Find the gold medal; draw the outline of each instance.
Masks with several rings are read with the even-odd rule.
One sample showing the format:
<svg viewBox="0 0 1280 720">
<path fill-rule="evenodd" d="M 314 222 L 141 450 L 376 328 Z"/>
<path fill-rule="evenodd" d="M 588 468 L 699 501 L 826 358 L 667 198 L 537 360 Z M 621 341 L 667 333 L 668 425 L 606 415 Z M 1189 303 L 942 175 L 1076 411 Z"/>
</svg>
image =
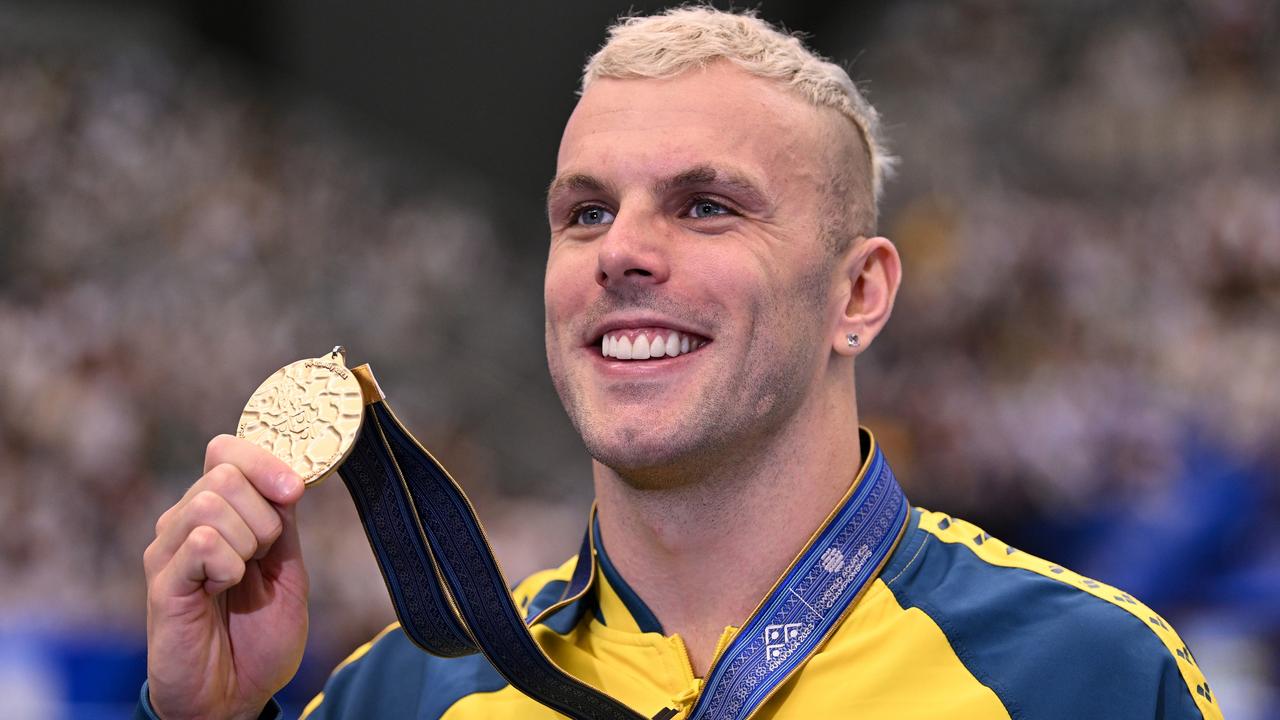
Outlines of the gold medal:
<svg viewBox="0 0 1280 720">
<path fill-rule="evenodd" d="M 318 483 L 345 459 L 358 438 L 363 417 L 364 403 L 360 382 L 353 371 L 345 366 L 345 349 L 338 345 L 326 356 L 294 362 L 278 370 L 263 382 L 249 399 L 241 415 L 236 434 L 267 450 L 291 466 L 308 486 Z"/>
</svg>

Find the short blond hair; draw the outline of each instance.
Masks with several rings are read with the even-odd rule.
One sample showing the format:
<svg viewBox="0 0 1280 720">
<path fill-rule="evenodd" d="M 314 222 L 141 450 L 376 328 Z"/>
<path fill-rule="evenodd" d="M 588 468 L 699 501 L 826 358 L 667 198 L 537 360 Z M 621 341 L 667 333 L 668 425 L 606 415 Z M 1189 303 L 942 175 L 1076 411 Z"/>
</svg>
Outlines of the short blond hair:
<svg viewBox="0 0 1280 720">
<path fill-rule="evenodd" d="M 896 161 L 888 151 L 881 133 L 879 116 L 842 67 L 809 50 L 798 36 L 783 32 L 750 10 L 729 12 L 702 5 L 676 7 L 658 15 L 625 17 L 609 29 L 606 44 L 590 58 L 584 69 L 581 85 L 583 93 L 595 79 L 668 78 L 724 58 L 753 75 L 775 81 L 794 90 L 815 106 L 835 108 L 856 126 L 868 155 L 873 218 L 886 180 Z"/>
</svg>

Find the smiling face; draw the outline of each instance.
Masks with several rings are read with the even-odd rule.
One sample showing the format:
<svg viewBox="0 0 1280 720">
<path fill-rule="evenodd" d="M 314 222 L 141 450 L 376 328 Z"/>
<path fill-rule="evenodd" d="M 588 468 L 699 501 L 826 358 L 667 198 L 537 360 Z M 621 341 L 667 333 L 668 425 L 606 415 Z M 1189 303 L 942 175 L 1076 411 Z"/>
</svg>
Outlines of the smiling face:
<svg viewBox="0 0 1280 720">
<path fill-rule="evenodd" d="M 545 284 L 547 354 L 553 383 L 592 457 L 639 486 L 668 486 L 744 454 L 792 420 L 827 378 L 832 356 L 830 338 L 844 304 L 832 289 L 835 268 L 825 235 L 839 223 L 829 199 L 839 114 L 814 107 L 773 83 L 721 62 L 668 79 L 599 79 L 588 87 L 565 129 L 548 204 L 551 238 Z"/>
</svg>

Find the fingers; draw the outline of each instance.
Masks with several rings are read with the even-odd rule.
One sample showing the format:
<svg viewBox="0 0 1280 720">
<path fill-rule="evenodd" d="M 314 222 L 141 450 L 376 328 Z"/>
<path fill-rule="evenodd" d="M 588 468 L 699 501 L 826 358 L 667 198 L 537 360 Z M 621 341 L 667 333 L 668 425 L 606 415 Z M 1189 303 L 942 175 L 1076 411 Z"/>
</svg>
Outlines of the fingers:
<svg viewBox="0 0 1280 720">
<path fill-rule="evenodd" d="M 237 468 L 229 464 L 217 465 L 193 485 L 183 500 L 161 516 L 156 525 L 157 537 L 146 559 L 149 564 L 165 564 L 196 527 L 207 526 L 219 531 L 233 548 L 245 559 L 263 556 L 280 536 L 284 526 L 279 510 L 266 500 Z"/>
<path fill-rule="evenodd" d="M 284 563 L 300 554 L 293 506 L 303 493 L 302 481 L 287 464 L 248 441 L 223 434 L 209 443 L 205 459 L 205 474 L 191 486 L 181 500 L 157 519 L 156 538 L 144 553 L 144 566 L 153 591 L 164 597 L 169 593 L 190 593 L 202 588 L 209 593 L 221 592 L 241 581 L 246 561 L 271 556 Z M 288 535 L 276 553 L 269 553 L 282 535 Z"/>
<path fill-rule="evenodd" d="M 302 481 L 289 465 L 265 450 L 246 440 L 228 435 L 219 435 L 210 442 L 206 451 L 204 469 L 205 473 L 222 464 L 232 464 L 250 481 L 260 494 L 273 502 L 283 505 L 291 504 L 300 499 L 303 489 Z"/>
<path fill-rule="evenodd" d="M 210 443 L 205 458 L 205 471 L 177 503 L 156 521 L 156 537 L 144 553 L 147 587 L 148 676 L 154 707 L 185 717 L 232 717 L 242 704 L 259 709 L 266 700 L 256 699 L 257 688 L 280 687 L 296 667 L 305 638 L 308 581 L 297 537 L 296 504 L 303 492 L 301 480 L 286 464 L 248 442 L 223 435 Z M 231 620 L 235 608 L 249 608 L 248 619 L 237 622 Z M 256 697 L 247 700 L 237 690 L 252 687 Z M 236 657 L 255 659 L 242 667 Z"/>
<path fill-rule="evenodd" d="M 228 463 L 213 467 L 201 481 L 204 486 L 197 498 L 206 493 L 218 495 L 251 532 L 255 546 L 250 557 L 261 557 L 279 538 L 283 528 L 283 522 L 279 509 L 262 496 L 238 468 Z M 239 551 L 242 547 L 233 542 L 233 546 Z"/>
<path fill-rule="evenodd" d="M 180 598 L 201 591 L 210 595 L 216 595 L 238 584 L 243 577 L 246 569 L 245 561 L 220 532 L 208 526 L 194 528 L 172 559 L 155 578 L 153 584 L 153 598 Z"/>
</svg>

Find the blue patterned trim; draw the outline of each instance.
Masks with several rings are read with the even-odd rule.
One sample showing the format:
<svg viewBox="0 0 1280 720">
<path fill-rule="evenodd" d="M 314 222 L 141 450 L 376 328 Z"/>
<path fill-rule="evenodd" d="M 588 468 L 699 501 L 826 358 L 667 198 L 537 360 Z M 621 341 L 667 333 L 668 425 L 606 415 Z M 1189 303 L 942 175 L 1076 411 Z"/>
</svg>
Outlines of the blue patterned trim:
<svg viewBox="0 0 1280 720">
<path fill-rule="evenodd" d="M 735 637 L 708 674 L 707 681 L 689 716 L 690 720 L 726 720 L 747 718 L 819 648 L 893 552 L 904 530 L 909 513 L 908 503 L 877 444 L 871 441 L 871 458 L 863 477 L 823 529 Z"/>
</svg>

